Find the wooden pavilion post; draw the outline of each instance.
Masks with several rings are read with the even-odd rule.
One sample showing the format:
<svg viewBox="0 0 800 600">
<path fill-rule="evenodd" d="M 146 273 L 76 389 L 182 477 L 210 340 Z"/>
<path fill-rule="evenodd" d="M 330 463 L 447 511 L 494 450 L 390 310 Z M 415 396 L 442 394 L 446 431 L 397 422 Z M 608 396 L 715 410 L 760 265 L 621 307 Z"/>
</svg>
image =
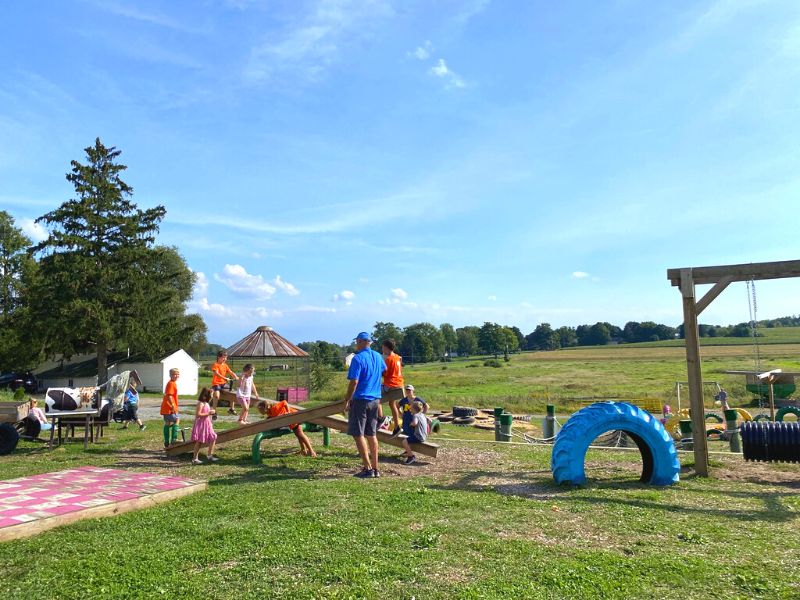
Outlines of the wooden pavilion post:
<svg viewBox="0 0 800 600">
<path fill-rule="evenodd" d="M 708 461 L 700 354 L 699 343 L 698 316 L 731 282 L 740 281 L 800 277 L 800 260 L 785 261 L 690 268 L 668 269 L 667 276 L 672 285 L 680 289 L 683 300 L 684 328 L 688 381 L 694 445 L 695 471 L 699 476 L 708 476 Z M 715 284 L 700 300 L 696 299 L 695 285 Z"/>
</svg>

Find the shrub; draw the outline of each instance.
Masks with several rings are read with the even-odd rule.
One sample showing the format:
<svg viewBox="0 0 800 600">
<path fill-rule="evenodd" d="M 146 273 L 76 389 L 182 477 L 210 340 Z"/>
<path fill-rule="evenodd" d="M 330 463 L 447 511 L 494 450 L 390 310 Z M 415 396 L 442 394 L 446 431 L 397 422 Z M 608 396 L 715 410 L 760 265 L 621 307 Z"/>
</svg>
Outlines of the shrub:
<svg viewBox="0 0 800 600">
<path fill-rule="evenodd" d="M 490 359 L 488 360 L 484 361 L 483 366 L 498 368 L 503 366 L 501 362 L 499 360 L 495 359 Z"/>
<path fill-rule="evenodd" d="M 26 394 L 25 389 L 22 387 L 16 389 L 13 396 L 14 401 L 22 400 L 25 398 Z"/>
</svg>

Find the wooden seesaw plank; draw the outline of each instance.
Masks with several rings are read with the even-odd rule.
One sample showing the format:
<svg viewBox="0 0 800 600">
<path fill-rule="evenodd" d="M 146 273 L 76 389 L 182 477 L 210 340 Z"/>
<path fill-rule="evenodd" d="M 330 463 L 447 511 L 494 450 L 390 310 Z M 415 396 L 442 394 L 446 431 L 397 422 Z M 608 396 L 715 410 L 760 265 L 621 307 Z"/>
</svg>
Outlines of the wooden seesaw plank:
<svg viewBox="0 0 800 600">
<path fill-rule="evenodd" d="M 258 433 L 284 427 L 294 423 L 308 421 L 315 418 L 328 416 L 343 411 L 345 404 L 342 400 L 303 411 L 302 417 L 297 413 L 288 414 L 218 432 L 216 441 L 217 445 L 240 438 L 254 435 Z M 166 451 L 167 455 L 172 456 L 193 451 L 194 443 L 190 441 L 170 446 Z"/>
<path fill-rule="evenodd" d="M 334 415 L 310 419 L 303 414 L 302 422 L 310 422 L 314 424 L 343 432 L 347 432 L 348 420 Z M 433 458 L 437 456 L 439 445 L 432 443 L 427 442 L 420 444 L 411 444 L 412 450 L 417 453 Z M 378 430 L 377 435 L 379 442 L 399 448 L 403 448 L 402 440 L 405 436 L 392 437 L 389 432 Z M 388 390 L 381 400 L 382 404 L 391 400 L 402 400 L 402 389 Z M 232 403 L 235 399 L 235 394 L 228 391 L 223 391 L 220 397 Z M 297 411 L 293 422 L 301 422 L 297 415 L 308 412 L 305 408 L 295 407 Z M 261 398 L 269 404 L 276 404 L 277 401 Z M 251 395 L 251 407 L 256 399 Z"/>
</svg>

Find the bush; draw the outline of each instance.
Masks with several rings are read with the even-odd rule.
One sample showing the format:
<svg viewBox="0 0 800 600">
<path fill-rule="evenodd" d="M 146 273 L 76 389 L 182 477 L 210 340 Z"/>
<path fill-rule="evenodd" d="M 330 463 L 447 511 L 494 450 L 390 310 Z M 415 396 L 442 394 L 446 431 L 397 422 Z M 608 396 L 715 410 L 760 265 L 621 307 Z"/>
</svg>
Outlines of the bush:
<svg viewBox="0 0 800 600">
<path fill-rule="evenodd" d="M 483 365 L 488 367 L 499 368 L 503 366 L 503 365 L 499 360 L 495 359 L 489 359 L 484 362 Z"/>
<path fill-rule="evenodd" d="M 21 387 L 14 391 L 13 398 L 16 401 L 24 399 L 26 395 L 25 388 Z"/>
<path fill-rule="evenodd" d="M 465 368 L 476 368 L 480 366 L 478 363 L 474 362 L 471 362 L 473 363 L 467 364 Z"/>
</svg>

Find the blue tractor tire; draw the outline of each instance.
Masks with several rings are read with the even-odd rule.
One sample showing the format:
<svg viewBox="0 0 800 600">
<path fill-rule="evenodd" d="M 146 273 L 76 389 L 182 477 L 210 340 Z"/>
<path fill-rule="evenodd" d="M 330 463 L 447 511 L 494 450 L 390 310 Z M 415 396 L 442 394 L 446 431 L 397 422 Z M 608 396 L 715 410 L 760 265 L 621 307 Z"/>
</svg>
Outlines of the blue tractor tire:
<svg viewBox="0 0 800 600">
<path fill-rule="evenodd" d="M 585 407 L 570 417 L 556 438 L 552 453 L 551 467 L 556 484 L 568 483 L 581 486 L 586 483 L 584 464 L 587 450 L 594 439 L 607 431 L 621 430 L 633 439 L 640 451 L 643 463 L 643 469 L 640 481 L 654 485 L 670 485 L 679 481 L 680 464 L 673 441 L 659 420 L 646 411 L 631 404 L 619 402 L 602 402 Z"/>
</svg>

